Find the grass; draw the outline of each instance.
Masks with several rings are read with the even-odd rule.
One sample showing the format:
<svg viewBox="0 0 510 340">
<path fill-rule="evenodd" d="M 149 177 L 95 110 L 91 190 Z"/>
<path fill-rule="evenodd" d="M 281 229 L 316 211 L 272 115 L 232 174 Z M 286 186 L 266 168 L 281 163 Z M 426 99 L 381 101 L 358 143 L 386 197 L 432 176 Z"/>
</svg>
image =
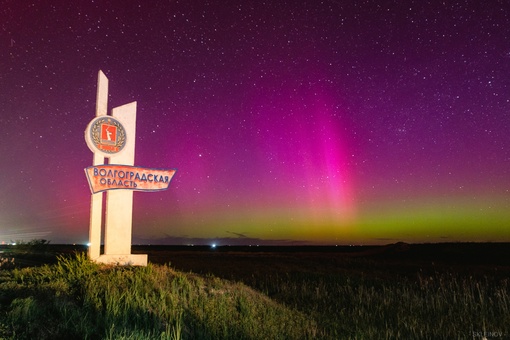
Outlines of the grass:
<svg viewBox="0 0 510 340">
<path fill-rule="evenodd" d="M 313 338 L 318 335 L 316 323 L 302 313 L 279 304 L 242 284 L 225 281 L 211 276 L 205 277 L 177 272 L 168 266 L 118 267 L 99 265 L 88 261 L 84 255 L 78 255 L 74 258 L 60 257 L 57 264 L 2 271 L 0 277 L 1 337 L 9 339 L 224 339 L 290 339 Z"/>
<path fill-rule="evenodd" d="M 319 327 L 329 338 L 346 339 L 387 339 L 392 338 L 411 339 L 470 338 L 476 332 L 496 332 L 510 336 L 510 283 L 508 279 L 493 283 L 487 278 L 459 277 L 452 274 L 440 273 L 415 280 L 401 278 L 397 281 L 338 276 L 306 275 L 299 273 L 290 273 L 285 275 L 269 276 L 255 284 L 273 299 L 302 312 L 317 321 Z"/>
<path fill-rule="evenodd" d="M 419 271 L 414 275 L 393 275 L 390 269 L 376 261 L 360 259 L 342 260 L 341 266 L 346 270 L 315 269 L 297 262 L 284 269 L 276 263 L 271 265 L 275 270 L 262 270 L 227 280 L 211 274 L 184 273 L 166 265 L 150 264 L 146 267 L 118 267 L 99 265 L 88 261 L 84 254 L 72 256 L 59 256 L 57 263 L 36 267 L 12 268 L 12 260 L 4 261 L 6 269 L 0 271 L 0 338 L 11 339 L 314 339 L 455 339 L 510 336 L 510 280 L 505 272 L 494 275 L 473 275 L 448 271 Z"/>
</svg>

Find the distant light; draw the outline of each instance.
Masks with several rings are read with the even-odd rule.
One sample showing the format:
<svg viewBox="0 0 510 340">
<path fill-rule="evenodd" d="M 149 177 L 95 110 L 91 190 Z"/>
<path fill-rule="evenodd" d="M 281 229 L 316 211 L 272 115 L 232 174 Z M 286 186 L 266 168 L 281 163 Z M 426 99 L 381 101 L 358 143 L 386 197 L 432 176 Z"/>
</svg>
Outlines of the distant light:
<svg viewBox="0 0 510 340">
<path fill-rule="evenodd" d="M 90 241 L 89 243 L 86 244 L 87 247 L 90 247 L 91 245 Z"/>
<path fill-rule="evenodd" d="M 211 246 L 212 248 L 216 248 L 216 244 L 212 244 Z"/>
<path fill-rule="evenodd" d="M 15 246 L 16 244 L 14 241 L 11 245 Z"/>
</svg>

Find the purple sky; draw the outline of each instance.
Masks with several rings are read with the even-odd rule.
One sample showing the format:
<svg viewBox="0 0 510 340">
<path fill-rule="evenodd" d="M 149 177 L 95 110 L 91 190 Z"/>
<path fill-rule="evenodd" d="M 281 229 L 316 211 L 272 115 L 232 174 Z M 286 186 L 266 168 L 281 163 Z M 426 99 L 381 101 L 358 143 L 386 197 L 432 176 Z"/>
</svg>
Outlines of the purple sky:
<svg viewBox="0 0 510 340">
<path fill-rule="evenodd" d="M 52 1 L 53 5 L 9 0 L 0 9 L 0 131 L 3 141 L 0 146 L 0 241 L 43 238 L 55 243 L 87 243 L 90 193 L 83 169 L 92 164 L 92 154 L 84 140 L 84 129 L 94 117 L 97 75 L 101 69 L 109 79 L 109 110 L 132 101 L 138 101 L 135 166 L 179 169 L 167 191 L 155 193 L 135 192 L 133 233 L 135 242 L 148 243 L 292 244 L 299 243 L 327 244 L 459 241 L 510 241 L 510 6 L 509 2 L 444 1 L 155 1 Z"/>
</svg>

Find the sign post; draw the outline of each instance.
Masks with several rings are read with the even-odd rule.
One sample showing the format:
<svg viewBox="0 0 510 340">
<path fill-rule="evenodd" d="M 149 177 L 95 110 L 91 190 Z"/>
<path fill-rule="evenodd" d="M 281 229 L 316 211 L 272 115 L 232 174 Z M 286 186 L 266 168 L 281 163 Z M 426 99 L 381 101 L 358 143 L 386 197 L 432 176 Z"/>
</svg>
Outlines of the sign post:
<svg viewBox="0 0 510 340">
<path fill-rule="evenodd" d="M 93 193 L 91 197 L 90 222 L 89 229 L 89 243 L 88 254 L 90 259 L 97 259 L 100 255 L 101 236 L 102 216 L 102 211 L 103 193 Z M 107 115 L 108 83 L 108 80 L 103 72 L 99 70 L 97 88 L 96 111 L 96 117 L 99 117 Z M 93 161 L 93 165 L 103 164 L 105 162 L 105 158 L 103 154 L 94 152 Z"/>
<path fill-rule="evenodd" d="M 156 169 L 134 167 L 134 163 L 136 128 L 136 101 L 113 109 L 111 116 L 107 114 L 108 80 L 102 71 L 99 71 L 96 110 L 96 118 L 90 122 L 85 132 L 85 139 L 94 156 L 93 165 L 85 169 L 86 176 L 92 193 L 89 234 L 89 258 L 99 263 L 111 263 L 125 265 L 147 265 L 147 254 L 131 254 L 133 197 L 133 191 L 153 191 L 166 190 L 176 170 Z M 106 191 L 106 203 L 104 245 L 104 254 L 100 254 L 102 215 L 102 207 L 103 191 Z M 110 159 L 107 165 L 104 158 Z"/>
</svg>

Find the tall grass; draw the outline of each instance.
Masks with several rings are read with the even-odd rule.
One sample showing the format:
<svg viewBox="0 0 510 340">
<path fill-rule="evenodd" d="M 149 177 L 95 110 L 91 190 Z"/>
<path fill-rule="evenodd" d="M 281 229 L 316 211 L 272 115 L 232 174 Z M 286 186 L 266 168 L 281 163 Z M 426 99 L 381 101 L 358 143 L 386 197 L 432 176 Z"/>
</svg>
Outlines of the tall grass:
<svg viewBox="0 0 510 340">
<path fill-rule="evenodd" d="M 90 262 L 83 254 L 72 257 L 59 257 L 57 264 L 33 268 L 0 270 L 0 338 L 15 339 L 276 339 L 460 339 L 487 336 L 510 337 L 510 279 L 503 274 L 494 277 L 453 274 L 447 271 L 392 278 L 388 275 L 370 275 L 370 269 L 378 263 L 349 262 L 346 267 L 359 268 L 332 272 L 294 266 L 291 270 L 261 271 L 243 279 L 244 283 L 220 279 L 215 276 L 178 272 L 170 267 L 150 264 L 146 267 L 117 267 L 100 265 Z"/>
<path fill-rule="evenodd" d="M 87 260 L 84 254 L 71 258 L 60 257 L 57 264 L 34 268 L 16 269 L 2 272 L 0 278 L 1 338 L 24 339 L 239 339 L 283 338 L 288 339 L 314 338 L 317 334 L 317 325 L 301 313 L 278 304 L 259 293 L 241 284 L 224 281 L 214 277 L 205 277 L 177 272 L 167 266 L 127 267 L 100 266 Z"/>
<path fill-rule="evenodd" d="M 274 274 L 263 278 L 258 277 L 252 284 L 272 298 L 304 313 L 317 320 L 319 328 L 323 329 L 326 337 L 342 339 L 380 339 L 384 338 L 417 339 L 455 339 L 472 338 L 474 334 L 483 334 L 489 332 L 510 338 L 510 279 L 490 280 L 486 277 L 464 277 L 447 273 L 438 273 L 425 277 L 419 277 L 415 280 L 401 277 L 395 280 L 339 275 L 330 275 L 296 272 L 284 274 Z"/>
</svg>

